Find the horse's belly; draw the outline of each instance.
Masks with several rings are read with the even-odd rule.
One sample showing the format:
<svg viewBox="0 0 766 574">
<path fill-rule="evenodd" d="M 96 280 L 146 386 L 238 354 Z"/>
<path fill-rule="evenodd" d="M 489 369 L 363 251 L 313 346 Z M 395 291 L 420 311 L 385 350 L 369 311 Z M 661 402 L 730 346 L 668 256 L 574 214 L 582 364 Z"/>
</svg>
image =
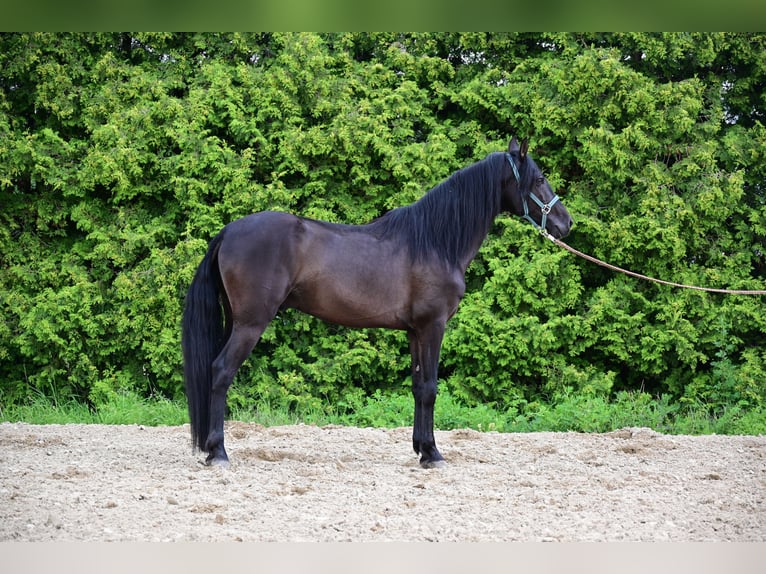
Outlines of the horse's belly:
<svg viewBox="0 0 766 574">
<path fill-rule="evenodd" d="M 400 329 L 406 328 L 405 319 L 407 300 L 405 284 L 385 281 L 383 276 L 373 277 L 347 277 L 341 281 L 337 276 L 329 277 L 323 274 L 312 281 L 297 286 L 287 301 L 288 305 L 329 322 L 351 327 L 378 327 Z"/>
</svg>

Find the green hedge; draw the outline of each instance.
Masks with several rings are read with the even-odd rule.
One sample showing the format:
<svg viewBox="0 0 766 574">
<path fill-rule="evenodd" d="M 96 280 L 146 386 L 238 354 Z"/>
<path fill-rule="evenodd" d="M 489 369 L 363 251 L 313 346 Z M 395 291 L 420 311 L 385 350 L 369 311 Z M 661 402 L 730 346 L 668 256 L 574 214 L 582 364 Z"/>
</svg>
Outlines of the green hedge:
<svg viewBox="0 0 766 574">
<path fill-rule="evenodd" d="M 766 36 L 762 34 L 1 34 L 0 41 L 0 300 L 0 402 L 18 404 L 40 395 L 104 405 L 121 392 L 178 399 L 182 394 L 179 322 L 184 294 L 209 239 L 227 222 L 256 210 L 279 209 L 333 221 L 361 223 L 417 198 L 452 172 L 506 146 L 511 133 L 532 137 L 532 152 L 576 220 L 570 244 L 620 266 L 675 281 L 725 288 L 762 289 L 766 283 L 766 133 L 765 126 Z M 453 398 L 467 405 L 487 404 L 501 409 L 578 394 L 602 398 L 640 391 L 666 396 L 680 405 L 763 407 L 766 396 L 766 309 L 763 298 L 705 294 L 642 283 L 584 262 L 543 240 L 518 218 L 501 217 L 467 274 L 469 290 L 444 339 L 441 378 Z M 409 361 L 405 336 L 398 332 L 343 329 L 288 311 L 274 320 L 229 395 L 237 408 L 259 401 L 304 407 L 406 388 Z"/>
</svg>

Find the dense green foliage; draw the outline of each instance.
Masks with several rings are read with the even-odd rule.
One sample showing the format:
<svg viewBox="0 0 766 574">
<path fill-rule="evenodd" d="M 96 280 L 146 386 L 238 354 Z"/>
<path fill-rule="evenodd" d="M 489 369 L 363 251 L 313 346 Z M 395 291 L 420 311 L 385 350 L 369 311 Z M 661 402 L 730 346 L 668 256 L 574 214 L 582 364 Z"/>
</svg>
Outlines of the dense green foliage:
<svg viewBox="0 0 766 574">
<path fill-rule="evenodd" d="M 402 34 L 0 34 L 0 282 L 0 407 L 42 397 L 104 405 L 124 393 L 177 399 L 183 396 L 179 325 L 184 293 L 211 237 L 230 220 L 261 209 L 279 209 L 333 221 L 360 223 L 414 200 L 457 169 L 504 148 L 513 132 L 532 139 L 532 152 L 576 220 L 570 244 L 620 266 L 675 281 L 724 288 L 763 289 L 766 284 L 766 34 Z M 453 402 L 512 414 L 551 412 L 573 396 L 608 401 L 641 390 L 679 408 L 756 411 L 766 408 L 765 298 L 707 294 L 642 283 L 581 261 L 544 240 L 519 218 L 502 216 L 468 272 L 468 294 L 446 331 L 440 378 Z M 403 332 L 342 329 L 292 311 L 275 319 L 229 393 L 232 409 L 260 403 L 302 409 L 356 410 L 376 391 L 399 396 L 407 387 L 409 357 Z"/>
</svg>

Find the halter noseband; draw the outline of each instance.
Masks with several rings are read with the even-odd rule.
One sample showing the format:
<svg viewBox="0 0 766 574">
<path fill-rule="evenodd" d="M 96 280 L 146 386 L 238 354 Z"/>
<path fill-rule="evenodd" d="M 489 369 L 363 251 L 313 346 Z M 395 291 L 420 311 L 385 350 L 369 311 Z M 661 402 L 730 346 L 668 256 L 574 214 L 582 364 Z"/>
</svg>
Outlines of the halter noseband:
<svg viewBox="0 0 766 574">
<path fill-rule="evenodd" d="M 540 225 L 529 215 L 529 210 L 526 196 L 522 191 L 520 187 L 520 175 L 517 167 L 510 153 L 506 153 L 505 156 L 512 168 L 522 200 L 524 211 L 523 218 L 531 222 L 534 227 L 543 233 L 547 233 L 545 228 L 546 224 L 547 216 L 551 211 L 554 204 L 560 200 L 556 193 L 548 203 L 544 203 L 530 190 L 528 194 L 531 199 L 540 207 L 542 216 Z"/>
</svg>

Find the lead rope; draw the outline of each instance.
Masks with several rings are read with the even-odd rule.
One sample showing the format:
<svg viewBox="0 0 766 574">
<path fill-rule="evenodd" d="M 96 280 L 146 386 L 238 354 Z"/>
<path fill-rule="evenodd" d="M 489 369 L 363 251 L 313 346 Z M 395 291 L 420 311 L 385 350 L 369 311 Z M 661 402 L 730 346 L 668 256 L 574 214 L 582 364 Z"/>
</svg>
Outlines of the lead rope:
<svg viewBox="0 0 766 574">
<path fill-rule="evenodd" d="M 707 292 L 738 295 L 766 295 L 766 290 L 741 290 L 721 289 L 702 287 L 677 283 L 654 278 L 630 271 L 608 263 L 574 249 L 562 241 L 554 237 L 545 230 L 541 230 L 542 235 L 561 247 L 578 256 L 591 262 L 601 266 L 636 278 L 674 287 Z"/>
</svg>

